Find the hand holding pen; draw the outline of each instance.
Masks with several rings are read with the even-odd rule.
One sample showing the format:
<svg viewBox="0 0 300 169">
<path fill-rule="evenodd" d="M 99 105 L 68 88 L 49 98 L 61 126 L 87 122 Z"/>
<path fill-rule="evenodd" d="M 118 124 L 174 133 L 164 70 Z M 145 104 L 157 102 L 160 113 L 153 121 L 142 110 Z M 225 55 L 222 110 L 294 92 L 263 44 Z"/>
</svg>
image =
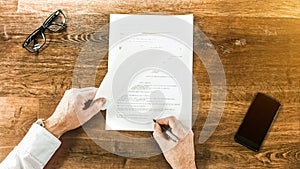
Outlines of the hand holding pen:
<svg viewBox="0 0 300 169">
<path fill-rule="evenodd" d="M 161 128 L 163 133 L 165 133 L 166 137 L 177 143 L 179 141 L 177 137 L 178 136 L 176 136 L 171 132 L 171 128 L 167 127 L 169 126 L 163 125 L 159 125 Z M 153 119 L 154 123 L 156 123 L 156 121 L 157 120 Z"/>
<path fill-rule="evenodd" d="M 192 130 L 183 125 L 183 124 L 174 117 L 169 117 L 161 119 L 156 119 L 154 128 L 153 137 L 157 142 L 163 153 L 166 159 L 172 168 L 187 168 L 191 169 L 196 168 L 195 161 L 195 157 L 194 144 L 193 139 L 194 139 Z"/>
</svg>

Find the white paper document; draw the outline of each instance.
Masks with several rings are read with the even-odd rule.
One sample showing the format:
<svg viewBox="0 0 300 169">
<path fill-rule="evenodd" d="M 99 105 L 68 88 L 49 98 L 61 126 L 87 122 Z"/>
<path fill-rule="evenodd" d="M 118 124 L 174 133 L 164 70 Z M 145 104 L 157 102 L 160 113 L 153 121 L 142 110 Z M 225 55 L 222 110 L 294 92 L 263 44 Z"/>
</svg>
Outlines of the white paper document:
<svg viewBox="0 0 300 169">
<path fill-rule="evenodd" d="M 157 15 L 142 15 L 110 14 L 109 42 L 108 71 L 97 92 L 95 98 L 105 97 L 107 101 L 104 108 L 107 110 L 106 115 L 106 130 L 153 131 L 154 125 L 152 119 L 157 119 L 169 116 L 174 116 L 179 119 L 182 123 L 191 128 L 192 122 L 192 79 L 193 57 L 193 15 L 173 15 L 169 16 Z"/>
</svg>

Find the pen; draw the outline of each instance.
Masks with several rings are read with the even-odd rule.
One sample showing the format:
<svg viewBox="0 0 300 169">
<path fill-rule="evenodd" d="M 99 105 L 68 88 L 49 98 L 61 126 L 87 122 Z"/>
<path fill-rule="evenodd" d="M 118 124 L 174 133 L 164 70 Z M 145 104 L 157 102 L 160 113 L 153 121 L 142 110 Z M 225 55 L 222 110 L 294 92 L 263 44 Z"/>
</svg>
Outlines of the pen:
<svg viewBox="0 0 300 169">
<path fill-rule="evenodd" d="M 163 132 L 173 141 L 177 143 L 179 141 L 177 137 L 171 132 L 168 130 L 170 129 L 168 129 L 163 125 L 157 124 L 161 126 L 159 127 L 161 127 Z M 154 119 L 153 120 L 156 124 L 156 120 Z"/>
</svg>

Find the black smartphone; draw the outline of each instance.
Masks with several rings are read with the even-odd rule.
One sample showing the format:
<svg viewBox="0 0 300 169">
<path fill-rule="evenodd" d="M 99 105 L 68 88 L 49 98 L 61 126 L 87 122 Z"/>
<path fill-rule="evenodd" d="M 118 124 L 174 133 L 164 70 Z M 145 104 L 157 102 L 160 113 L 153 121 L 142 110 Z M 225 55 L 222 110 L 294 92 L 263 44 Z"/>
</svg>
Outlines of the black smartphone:
<svg viewBox="0 0 300 169">
<path fill-rule="evenodd" d="M 281 105 L 278 101 L 262 93 L 257 93 L 248 110 L 236 134 L 234 138 L 236 142 L 237 142 L 256 152 L 259 151 L 264 139 L 278 112 Z"/>
</svg>

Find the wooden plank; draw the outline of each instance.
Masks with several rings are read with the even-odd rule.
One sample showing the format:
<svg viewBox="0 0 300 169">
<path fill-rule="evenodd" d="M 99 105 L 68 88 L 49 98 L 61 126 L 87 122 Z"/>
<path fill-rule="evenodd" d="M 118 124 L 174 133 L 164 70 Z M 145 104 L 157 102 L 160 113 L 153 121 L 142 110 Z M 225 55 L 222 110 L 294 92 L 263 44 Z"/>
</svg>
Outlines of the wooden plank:
<svg viewBox="0 0 300 169">
<path fill-rule="evenodd" d="M 290 19 L 270 19 L 246 18 L 234 18 L 233 27 L 229 29 L 225 29 L 228 20 L 217 17 L 211 17 L 197 20 L 207 33 L 218 51 L 225 70 L 227 86 L 261 86 L 266 88 L 271 85 L 279 89 L 288 86 L 298 88 L 300 81 L 300 70 L 298 66 L 300 62 L 299 51 L 300 36 L 294 36 L 299 34 L 299 29 L 295 26 L 300 25 L 300 20 Z M 1 94 L 6 95 L 15 94 L 19 91 L 24 91 L 20 93 L 24 96 L 37 96 L 42 97 L 51 95 L 54 97 L 61 94 L 64 90 L 71 88 L 74 84 L 72 75 L 75 63 L 80 51 L 88 40 L 89 32 L 97 31 L 97 28 L 107 22 L 107 16 L 91 15 L 87 17 L 97 21 L 94 26 L 81 26 L 80 30 L 74 28 L 82 21 L 82 25 L 88 25 L 84 15 L 74 15 L 74 19 L 70 21 L 67 31 L 51 37 L 51 43 L 45 50 L 40 53 L 38 57 L 21 48 L 22 41 L 26 38 L 26 34 L 20 34 L 24 28 L 18 27 L 13 23 L 8 23 L 7 28 L 7 35 L 13 37 L 0 45 L 2 58 L 0 60 L 3 70 L 0 74 L 3 80 Z M 194 75 L 198 81 L 198 86 L 208 86 L 210 82 L 205 68 L 203 64 L 195 55 L 194 64 Z M 250 25 L 263 22 L 266 25 L 270 25 L 269 30 L 278 29 L 277 35 L 266 35 L 261 28 Z M 96 82 L 93 86 L 98 86 L 107 69 L 107 64 L 103 63 L 98 70 Z M 239 21 L 245 23 L 245 27 L 250 26 L 242 35 L 238 25 Z M 245 39 L 247 43 L 244 47 L 235 45 L 235 41 L 239 39 Z M 20 20 L 19 15 L 13 15 L 7 17 L 3 16 L 3 20 L 7 20 L 11 17 L 16 20 Z M 210 25 L 216 25 L 215 30 L 205 29 Z M 26 18 L 34 20 L 36 17 L 29 14 Z M 107 40 L 102 39 L 101 43 L 107 47 Z M 277 22 L 279 22 L 286 26 L 275 27 Z M 7 48 L 6 45 L 13 46 L 13 48 Z M 89 73 L 95 69 L 91 68 Z M 33 30 L 27 30 L 28 33 Z M 23 74 L 24 71 L 29 73 Z M 106 62 L 106 58 L 102 61 Z M 267 74 L 264 72 L 271 72 Z"/>
<path fill-rule="evenodd" d="M 97 145 L 90 139 L 74 139 L 74 136 L 80 134 L 84 135 L 81 130 L 75 130 L 65 135 L 61 138 L 62 142 L 61 148 L 57 151 L 53 157 L 46 166 L 45 169 L 56 168 L 96 168 L 104 167 L 109 168 L 122 168 L 125 158 L 117 156 L 106 151 L 102 149 Z"/>
<path fill-rule="evenodd" d="M 18 0 L 0 0 L 0 11 L 1 13 L 6 12 L 16 12 L 18 8 Z"/>
<path fill-rule="evenodd" d="M 219 147 L 212 144 L 208 145 L 202 145 L 196 146 L 196 149 L 198 156 L 196 164 L 200 167 L 205 166 L 201 168 L 218 168 L 222 167 L 231 168 L 281 168 L 279 169 L 288 168 L 299 168 L 299 162 L 297 158 L 299 151 L 297 151 L 297 147 L 299 147 L 299 144 L 293 144 L 289 144 L 281 145 L 274 146 L 274 149 L 270 149 L 263 152 L 257 153 L 244 149 L 238 149 L 237 146 L 233 147 L 228 145 L 228 151 L 223 151 Z M 289 149 L 287 149 L 282 146 L 289 147 Z"/>
<path fill-rule="evenodd" d="M 234 17 L 238 16 L 243 17 L 279 17 L 300 18 L 300 1 L 288 0 L 283 1 L 279 0 L 258 1 L 254 2 L 242 0 L 233 1 L 227 0 L 202 0 L 204 1 L 196 0 L 173 0 L 166 2 L 163 0 L 149 0 L 141 2 L 136 0 L 116 0 L 104 1 L 88 0 L 90 1 L 80 0 L 75 2 L 70 0 L 54 1 L 49 1 L 45 0 L 33 2 L 29 0 L 19 0 L 19 6 L 18 10 L 21 12 L 33 12 L 37 13 L 44 12 L 48 12 L 56 9 L 61 8 L 68 13 L 86 13 L 84 14 L 98 13 L 163 13 L 162 12 L 170 14 L 179 13 L 196 13 L 203 16 L 230 16 Z"/>
<path fill-rule="evenodd" d="M 34 98 L 24 97 L 0 97 L 0 141 L 1 139 L 0 146 L 0 161 L 2 161 L 15 146 L 16 146 L 26 133 L 32 124 L 37 118 L 37 114 L 39 110 L 39 103 L 38 99 Z"/>
</svg>

